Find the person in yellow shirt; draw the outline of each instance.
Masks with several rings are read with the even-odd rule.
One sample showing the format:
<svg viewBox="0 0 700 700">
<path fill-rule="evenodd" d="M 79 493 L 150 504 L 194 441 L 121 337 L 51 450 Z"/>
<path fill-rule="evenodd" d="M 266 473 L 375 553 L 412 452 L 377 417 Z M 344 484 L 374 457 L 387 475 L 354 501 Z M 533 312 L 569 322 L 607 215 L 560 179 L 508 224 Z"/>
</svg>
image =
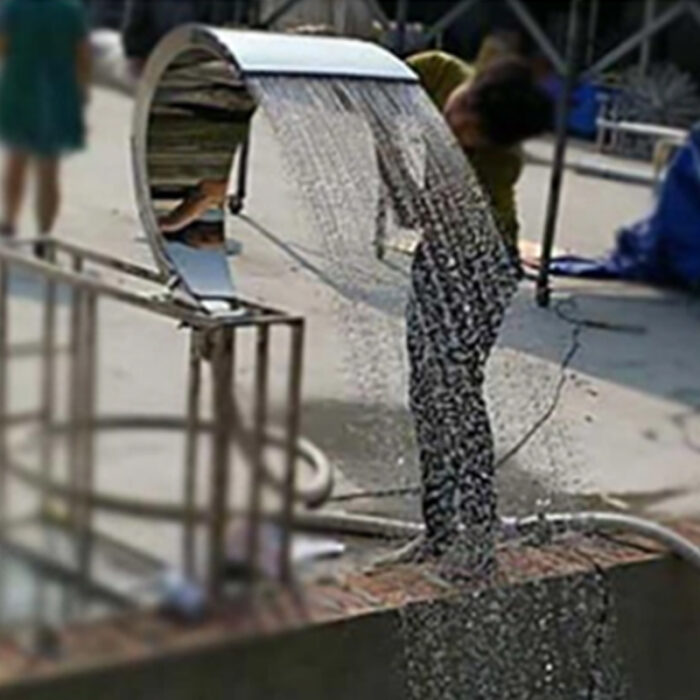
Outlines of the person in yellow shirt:
<svg viewBox="0 0 700 700">
<path fill-rule="evenodd" d="M 528 65 L 513 57 L 484 61 L 478 70 L 443 52 L 427 52 L 407 59 L 446 121 L 444 139 L 453 134 L 457 142 L 443 154 L 427 153 L 424 187 L 415 195 L 444 216 L 439 227 L 454 228 L 446 238 L 433 230 L 424 230 L 413 257 L 406 322 L 409 365 L 409 405 L 413 417 L 420 464 L 424 534 L 384 559 L 379 564 L 438 562 L 441 574 L 466 580 L 490 574 L 495 564 L 493 553 L 498 520 L 493 433 L 484 393 L 485 367 L 517 283 L 517 218 L 514 187 L 523 167 L 519 142 L 548 128 L 553 111 L 548 96 L 538 88 Z M 458 163 L 465 178 L 469 176 L 468 164 L 460 159 L 458 144 L 464 150 L 490 202 L 494 217 L 490 217 L 486 203 L 464 212 L 440 186 L 434 187 L 440 157 Z M 391 160 L 391 167 L 383 166 L 388 187 L 380 195 L 405 226 L 422 228 L 419 219 L 411 220 L 411 207 L 393 194 L 413 179 L 400 153 L 378 151 L 379 164 Z M 498 228 L 506 244 L 498 245 Z M 388 141 L 378 133 L 377 144 Z"/>
<path fill-rule="evenodd" d="M 502 51 L 487 42 L 474 66 L 440 50 L 423 52 L 408 58 L 407 63 L 418 75 L 425 90 L 445 118 L 460 145 L 464 150 L 485 192 L 490 198 L 496 222 L 505 244 L 514 261 L 518 260 L 518 221 L 515 188 L 523 168 L 523 155 L 520 144 L 527 139 L 545 132 L 550 128 L 553 118 L 553 105 L 547 93 L 537 85 L 533 72 L 525 61 Z"/>
</svg>

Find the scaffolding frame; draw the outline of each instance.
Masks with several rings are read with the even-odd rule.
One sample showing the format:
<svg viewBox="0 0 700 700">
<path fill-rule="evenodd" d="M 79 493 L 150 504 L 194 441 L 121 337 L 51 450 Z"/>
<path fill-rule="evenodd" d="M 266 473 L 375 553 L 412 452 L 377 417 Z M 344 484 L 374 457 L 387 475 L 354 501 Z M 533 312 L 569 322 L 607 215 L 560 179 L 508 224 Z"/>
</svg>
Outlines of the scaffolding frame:
<svg viewBox="0 0 700 700">
<path fill-rule="evenodd" d="M 562 5 L 568 4 L 567 40 L 565 55 L 560 52 L 530 10 L 524 0 L 503 0 L 525 30 L 563 78 L 565 83 L 557 105 L 556 135 L 544 230 L 542 235 L 541 260 L 536 289 L 536 301 L 541 306 L 549 306 L 551 294 L 549 272 L 558 224 L 568 142 L 568 126 L 572 93 L 579 79 L 597 77 L 636 50 L 640 50 L 640 68 L 647 71 L 651 58 L 651 49 L 653 38 L 683 17 L 688 17 L 700 26 L 700 0 L 676 0 L 658 13 L 658 0 L 644 0 L 642 27 L 598 58 L 595 53 L 595 38 L 599 22 L 600 0 L 562 0 Z M 424 36 L 426 46 L 440 39 L 441 35 L 465 15 L 489 0 L 459 0 L 427 30 Z M 401 56 L 406 50 L 407 26 L 410 20 L 411 0 L 396 0 L 397 51 Z M 260 25 L 267 28 L 305 0 L 287 0 Z M 239 171 L 239 190 L 244 192 L 245 172 L 245 168 Z M 361 0 L 376 11 L 378 3 L 374 0 Z M 389 21 L 385 15 L 381 19 L 386 26 Z"/>
</svg>

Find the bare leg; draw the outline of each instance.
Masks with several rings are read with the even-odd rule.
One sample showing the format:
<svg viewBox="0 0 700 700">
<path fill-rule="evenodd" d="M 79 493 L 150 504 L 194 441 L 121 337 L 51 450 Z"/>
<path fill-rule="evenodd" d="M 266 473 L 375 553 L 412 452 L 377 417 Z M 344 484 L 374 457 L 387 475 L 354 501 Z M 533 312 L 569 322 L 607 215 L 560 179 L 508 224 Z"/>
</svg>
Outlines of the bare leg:
<svg viewBox="0 0 700 700">
<path fill-rule="evenodd" d="M 56 158 L 46 158 L 38 161 L 37 168 L 37 192 L 36 213 L 40 236 L 48 236 L 53 229 L 60 206 L 59 166 L 61 162 Z M 38 244 L 35 250 L 37 256 L 43 257 L 45 251 L 42 245 Z"/>
<path fill-rule="evenodd" d="M 23 202 L 26 182 L 26 176 L 29 157 L 24 153 L 15 151 L 8 154 L 5 166 L 3 194 L 4 199 L 3 210 L 2 232 L 5 236 L 14 234 L 20 210 Z"/>
<path fill-rule="evenodd" d="M 53 229 L 60 205 L 59 168 L 60 160 L 53 159 L 43 159 L 38 162 L 37 172 L 38 178 L 37 203 L 37 217 L 39 230 L 42 235 L 48 235 Z"/>
</svg>

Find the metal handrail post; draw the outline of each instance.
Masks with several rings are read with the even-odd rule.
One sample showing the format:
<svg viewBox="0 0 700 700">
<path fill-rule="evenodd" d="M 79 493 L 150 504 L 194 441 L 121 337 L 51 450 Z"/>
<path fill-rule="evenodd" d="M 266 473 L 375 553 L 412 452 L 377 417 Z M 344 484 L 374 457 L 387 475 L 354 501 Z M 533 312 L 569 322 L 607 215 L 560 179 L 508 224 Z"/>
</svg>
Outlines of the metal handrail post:
<svg viewBox="0 0 700 700">
<path fill-rule="evenodd" d="M 582 14 L 585 0 L 571 0 L 567 41 L 567 67 L 565 83 L 558 104 L 556 138 L 556 143 L 552 170 L 540 264 L 536 293 L 536 300 L 540 306 L 545 307 L 549 305 L 551 293 L 549 283 L 549 269 L 551 261 L 561 201 L 561 191 L 563 182 L 568 141 L 568 123 L 571 105 L 571 99 L 578 76 L 578 70 Z"/>
<path fill-rule="evenodd" d="M 183 536 L 183 561 L 185 572 L 191 577 L 195 576 L 196 566 L 196 529 L 197 485 L 200 432 L 199 428 L 201 387 L 201 369 L 202 365 L 201 352 L 202 335 L 200 331 L 193 329 L 190 334 L 190 347 L 186 419 L 187 425 L 186 429 L 183 501 L 185 506 L 185 514 Z"/>
<path fill-rule="evenodd" d="M 287 583 L 292 583 L 293 577 L 291 550 L 294 522 L 294 491 L 296 479 L 296 464 L 297 460 L 296 447 L 300 432 L 300 417 L 303 365 L 304 343 L 304 333 L 305 325 L 303 319 L 290 324 L 291 334 L 287 404 L 287 429 L 285 482 L 282 497 L 282 506 L 281 521 L 282 525 L 280 555 L 280 569 L 282 573 L 282 580 Z"/>
<path fill-rule="evenodd" d="M 231 481 L 230 449 L 233 408 L 232 386 L 235 357 L 234 348 L 234 330 L 231 326 L 222 325 L 211 332 L 212 349 L 211 354 L 211 367 L 213 387 L 213 407 L 214 421 L 213 444 L 213 460 L 210 489 L 209 536 L 209 560 L 208 583 L 210 593 L 215 600 L 222 595 L 225 560 L 225 547 L 228 505 L 228 499 Z"/>
<path fill-rule="evenodd" d="M 266 438 L 266 427 L 268 415 L 268 408 L 267 404 L 269 372 L 270 332 L 269 327 L 261 327 L 257 333 L 255 366 L 254 407 L 254 445 L 252 459 L 250 479 L 248 530 L 248 548 L 247 555 L 249 570 L 254 573 L 260 573 L 260 537 L 262 497 L 264 461 L 264 449 Z"/>
</svg>

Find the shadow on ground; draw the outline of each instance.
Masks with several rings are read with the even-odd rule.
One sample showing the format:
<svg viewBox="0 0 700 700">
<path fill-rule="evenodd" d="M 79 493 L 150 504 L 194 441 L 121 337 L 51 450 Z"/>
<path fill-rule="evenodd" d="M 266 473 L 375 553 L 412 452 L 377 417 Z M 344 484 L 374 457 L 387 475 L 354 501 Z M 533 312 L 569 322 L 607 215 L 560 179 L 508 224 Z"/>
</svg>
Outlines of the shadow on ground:
<svg viewBox="0 0 700 700">
<path fill-rule="evenodd" d="M 336 505 L 348 511 L 410 519 L 420 519 L 420 501 L 417 493 L 376 497 L 374 493 L 414 487 L 419 484 L 419 472 L 414 444 L 412 424 L 408 412 L 380 406 L 336 401 L 308 401 L 304 407 L 304 434 L 323 450 L 339 472 L 335 495 L 342 498 Z M 528 514 L 542 508 L 566 510 L 581 506 L 584 502 L 600 503 L 599 499 L 574 496 L 557 490 L 520 466 L 517 455 L 498 469 L 499 508 L 503 514 L 515 515 Z M 368 496 L 346 500 L 347 495 L 357 495 L 370 492 Z"/>
<path fill-rule="evenodd" d="M 558 286 L 560 293 L 549 310 L 538 309 L 533 300 L 534 293 L 530 285 L 525 286 L 514 303 L 500 345 L 555 363 L 560 363 L 566 343 L 566 335 L 571 333 L 577 322 L 581 322 L 580 348 L 571 362 L 571 369 L 599 379 L 682 404 L 700 411 L 700 376 L 697 372 L 697 349 L 700 345 L 700 298 L 671 291 L 659 291 L 632 285 L 602 283 L 564 283 Z"/>
</svg>

